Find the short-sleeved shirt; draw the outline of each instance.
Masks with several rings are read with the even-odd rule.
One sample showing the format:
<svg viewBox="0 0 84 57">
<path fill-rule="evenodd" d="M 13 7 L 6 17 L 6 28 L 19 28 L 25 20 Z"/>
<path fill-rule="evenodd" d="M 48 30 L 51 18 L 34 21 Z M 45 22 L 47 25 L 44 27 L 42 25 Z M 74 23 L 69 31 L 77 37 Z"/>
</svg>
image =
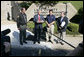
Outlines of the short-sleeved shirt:
<svg viewBox="0 0 84 57">
<path fill-rule="evenodd" d="M 55 16 L 53 15 L 47 15 L 46 20 L 49 24 L 53 22 L 54 20 L 55 22 Z"/>
</svg>

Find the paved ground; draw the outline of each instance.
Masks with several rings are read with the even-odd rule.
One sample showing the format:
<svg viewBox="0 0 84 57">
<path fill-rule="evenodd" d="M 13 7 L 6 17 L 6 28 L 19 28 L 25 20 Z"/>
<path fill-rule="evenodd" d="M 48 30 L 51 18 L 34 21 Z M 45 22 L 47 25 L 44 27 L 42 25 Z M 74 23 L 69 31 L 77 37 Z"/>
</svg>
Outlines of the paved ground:
<svg viewBox="0 0 84 57">
<path fill-rule="evenodd" d="M 64 56 L 65 55 L 74 49 L 73 47 L 72 49 L 72 47 L 65 43 L 63 44 L 65 45 L 58 44 L 54 41 L 53 45 L 51 42 L 40 41 L 42 42 L 39 44 L 38 43 L 34 44 L 33 45 L 33 41 L 29 40 L 27 40 L 27 44 L 20 45 L 19 42 L 19 31 L 17 30 L 16 23 L 11 23 L 9 24 L 5 24 L 1 25 L 1 31 L 6 29 L 9 28 L 11 29 L 11 33 L 9 34 L 8 34 L 11 38 L 11 55 L 9 56 Z M 83 41 L 83 36 L 80 36 L 74 37 L 66 35 L 68 36 L 65 38 L 65 42 L 66 41 L 75 46 L 76 48 L 78 44 L 82 41 Z M 28 35 L 32 35 L 34 34 L 29 31 L 27 31 L 27 37 Z M 54 39 L 56 40 L 57 39 L 54 35 L 53 38 Z"/>
</svg>

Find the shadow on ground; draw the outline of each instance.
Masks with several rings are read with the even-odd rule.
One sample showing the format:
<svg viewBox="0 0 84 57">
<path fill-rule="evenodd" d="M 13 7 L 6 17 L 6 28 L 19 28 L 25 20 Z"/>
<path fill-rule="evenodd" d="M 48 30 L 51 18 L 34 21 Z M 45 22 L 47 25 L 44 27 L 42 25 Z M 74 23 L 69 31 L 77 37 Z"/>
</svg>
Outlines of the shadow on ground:
<svg viewBox="0 0 84 57">
<path fill-rule="evenodd" d="M 32 35 L 28 32 L 27 31 L 27 36 L 26 40 L 29 41 L 32 41 L 30 43 L 28 42 L 28 44 L 24 44 L 23 46 L 17 45 L 19 46 L 15 45 L 16 46 L 13 45 L 11 49 L 11 55 L 9 56 L 64 56 L 72 50 L 59 49 L 55 49 L 53 50 L 49 48 L 44 46 L 45 47 L 43 47 L 38 44 L 33 44 L 32 40 L 33 42 L 34 40 L 34 35 Z M 14 31 L 13 34 L 14 37 L 17 38 L 19 34 L 18 32 Z M 41 41 L 46 41 L 45 36 L 46 35 L 42 35 L 41 37 Z M 33 48 L 34 46 L 37 47 L 39 48 Z M 57 41 L 55 40 L 54 40 L 55 42 Z M 16 35 L 17 35 L 17 36 L 16 37 Z M 40 47 L 41 47 L 41 48 L 40 49 Z"/>
<path fill-rule="evenodd" d="M 40 49 L 31 48 L 27 47 L 29 48 L 25 47 L 26 48 L 12 48 L 12 52 L 13 50 L 12 55 L 9 56 L 64 56 L 72 50 L 57 49 L 53 50 L 49 49 L 42 49 L 38 48 Z"/>
</svg>

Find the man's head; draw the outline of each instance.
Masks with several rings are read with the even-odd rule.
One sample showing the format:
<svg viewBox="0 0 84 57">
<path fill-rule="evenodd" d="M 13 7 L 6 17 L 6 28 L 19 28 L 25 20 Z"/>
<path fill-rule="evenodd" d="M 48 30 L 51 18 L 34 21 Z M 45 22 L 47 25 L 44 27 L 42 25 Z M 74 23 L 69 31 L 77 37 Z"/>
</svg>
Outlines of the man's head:
<svg viewBox="0 0 84 57">
<path fill-rule="evenodd" d="M 41 14 L 41 10 L 37 10 L 38 14 Z"/>
<path fill-rule="evenodd" d="M 21 12 L 25 13 L 25 8 L 23 8 L 22 7 Z"/>
<path fill-rule="evenodd" d="M 62 11 L 61 14 L 61 15 L 63 18 L 66 14 L 66 12 Z"/>
<path fill-rule="evenodd" d="M 52 15 L 53 11 L 54 10 L 49 10 L 49 14 Z"/>
</svg>

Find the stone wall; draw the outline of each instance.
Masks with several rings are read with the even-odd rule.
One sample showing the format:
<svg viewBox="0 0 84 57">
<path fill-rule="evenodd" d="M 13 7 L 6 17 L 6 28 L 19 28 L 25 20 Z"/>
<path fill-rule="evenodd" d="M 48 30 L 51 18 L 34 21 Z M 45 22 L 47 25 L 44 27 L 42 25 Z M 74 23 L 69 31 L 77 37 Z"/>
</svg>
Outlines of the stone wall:
<svg viewBox="0 0 84 57">
<path fill-rule="evenodd" d="M 2 22 L 3 20 L 7 21 L 8 16 L 8 12 L 10 17 L 9 19 L 12 20 L 16 20 L 16 18 L 18 14 L 20 11 L 20 7 L 18 5 L 17 1 L 1 1 L 1 18 Z"/>
<path fill-rule="evenodd" d="M 15 22 L 17 19 L 17 17 L 20 12 L 21 7 L 19 5 L 17 1 L 11 1 L 12 9 L 12 18 Z"/>
<path fill-rule="evenodd" d="M 27 10 L 26 12 L 28 21 L 32 18 L 33 18 L 34 15 L 37 14 L 37 10 L 40 9 L 41 11 L 41 13 L 44 17 L 45 19 L 46 17 L 49 13 L 49 10 L 52 9 L 53 9 L 53 13 L 57 19 L 59 17 L 62 11 L 65 11 L 66 13 L 66 4 L 60 3 L 59 3 L 54 6 L 46 6 L 46 5 L 39 8 L 39 6 L 37 6 L 37 5 L 33 3 Z M 77 11 L 74 6 L 70 3 L 67 3 L 67 15 L 66 15 L 69 19 L 69 20 L 74 16 L 76 16 L 74 15 L 78 12 Z"/>
<path fill-rule="evenodd" d="M 10 15 L 12 14 L 11 11 L 11 1 L 1 1 L 1 22 L 3 20 L 7 20 L 8 16 L 8 12 L 10 16 L 10 20 L 12 16 Z"/>
</svg>

